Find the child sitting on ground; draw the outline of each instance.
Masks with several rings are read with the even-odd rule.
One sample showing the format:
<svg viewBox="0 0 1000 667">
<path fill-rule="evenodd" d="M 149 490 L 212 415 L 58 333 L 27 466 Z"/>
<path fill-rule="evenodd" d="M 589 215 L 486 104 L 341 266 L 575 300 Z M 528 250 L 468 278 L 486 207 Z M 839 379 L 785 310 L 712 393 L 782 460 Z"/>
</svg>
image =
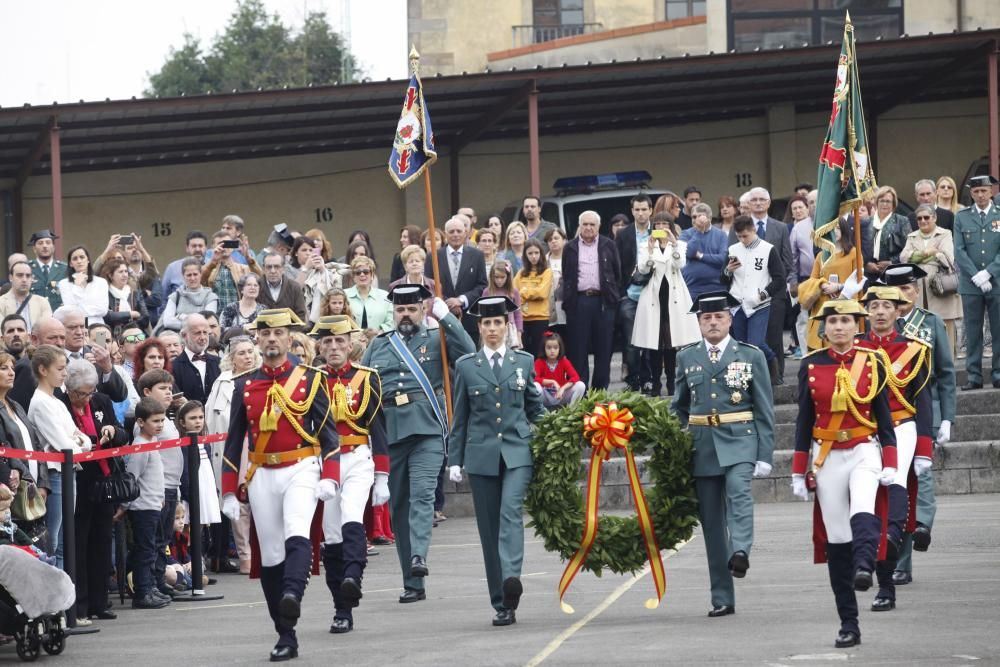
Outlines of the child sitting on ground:
<svg viewBox="0 0 1000 667">
<path fill-rule="evenodd" d="M 548 408 L 570 405 L 582 397 L 587 389 L 565 354 L 564 344 L 560 335 L 551 331 L 545 331 L 542 337 L 543 343 L 543 356 L 535 360 L 536 383 L 541 393 L 544 405 Z"/>
</svg>

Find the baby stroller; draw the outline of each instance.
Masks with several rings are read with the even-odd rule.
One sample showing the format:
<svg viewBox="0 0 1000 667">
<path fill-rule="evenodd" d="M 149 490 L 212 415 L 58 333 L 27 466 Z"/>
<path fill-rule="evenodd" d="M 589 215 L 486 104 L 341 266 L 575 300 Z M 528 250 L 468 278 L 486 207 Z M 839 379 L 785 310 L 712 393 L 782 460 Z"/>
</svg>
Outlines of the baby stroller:
<svg viewBox="0 0 1000 667">
<path fill-rule="evenodd" d="M 75 603 L 75 588 L 69 576 L 20 547 L 12 545 L 1 545 L 0 550 L 0 633 L 15 636 L 16 650 L 22 661 L 36 661 L 42 650 L 51 655 L 58 655 L 65 649 L 66 619 L 63 611 Z"/>
</svg>

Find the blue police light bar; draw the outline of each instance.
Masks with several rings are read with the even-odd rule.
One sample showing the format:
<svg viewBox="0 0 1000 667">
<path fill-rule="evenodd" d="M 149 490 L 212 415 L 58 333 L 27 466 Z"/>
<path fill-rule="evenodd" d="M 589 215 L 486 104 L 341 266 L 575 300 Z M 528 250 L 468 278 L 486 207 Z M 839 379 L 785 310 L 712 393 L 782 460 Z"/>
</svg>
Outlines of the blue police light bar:
<svg viewBox="0 0 1000 667">
<path fill-rule="evenodd" d="M 640 171 L 619 172 L 596 175 L 588 175 L 560 178 L 553 183 L 553 190 L 562 195 L 588 193 L 600 190 L 647 187 L 652 177 L 649 172 L 642 170 Z"/>
</svg>

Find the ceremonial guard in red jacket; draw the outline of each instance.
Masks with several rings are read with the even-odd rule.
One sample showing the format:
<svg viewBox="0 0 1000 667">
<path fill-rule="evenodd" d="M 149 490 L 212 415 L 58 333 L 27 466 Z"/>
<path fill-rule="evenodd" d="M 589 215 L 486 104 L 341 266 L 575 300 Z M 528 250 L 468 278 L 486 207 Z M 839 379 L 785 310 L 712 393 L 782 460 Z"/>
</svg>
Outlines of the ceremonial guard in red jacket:
<svg viewBox="0 0 1000 667">
<path fill-rule="evenodd" d="M 261 584 L 279 638 L 269 657 L 272 662 L 289 660 L 298 656 L 298 644 L 294 628 L 300 614 L 301 602 L 311 569 L 313 552 L 310 534 L 318 500 L 327 501 L 337 498 L 339 482 L 338 438 L 330 414 L 330 405 L 325 372 L 303 365 L 293 365 L 288 355 L 291 331 L 304 325 L 290 309 L 263 310 L 248 328 L 257 330 L 257 343 L 263 355 L 263 366 L 236 378 L 229 433 L 225 445 L 222 476 L 223 512 L 235 521 L 239 513 L 237 480 L 244 438 L 249 429 L 247 493 L 259 545 Z"/>
<path fill-rule="evenodd" d="M 825 304 L 815 318 L 823 321 L 829 346 L 804 357 L 799 372 L 799 406 L 792 470 L 792 487 L 794 495 L 808 500 L 809 488 L 815 486 L 816 498 L 814 521 L 815 563 L 826 560 L 841 624 L 834 646 L 841 648 L 860 644 L 856 590 L 868 590 L 873 582 L 872 574 L 881 545 L 882 523 L 876 512 L 876 496 L 884 496 L 878 489 L 893 482 L 896 474 L 896 451 L 887 390 L 887 370 L 878 353 L 854 346 L 860 319 L 868 313 L 854 300 L 834 300 Z M 813 472 L 806 476 L 811 451 Z"/>
<path fill-rule="evenodd" d="M 389 499 L 389 456 L 381 409 L 381 380 L 376 370 L 349 361 L 353 346 L 352 334 L 361 331 L 350 317 L 344 315 L 322 316 L 310 333 L 318 341 L 318 351 L 325 361 L 331 402 L 331 416 L 338 434 L 340 449 L 340 494 L 323 505 L 323 561 L 327 584 L 333 596 L 335 613 L 330 629 L 331 634 L 347 633 L 353 629 L 353 608 L 357 607 L 362 596 L 361 584 L 367 556 L 367 542 L 363 519 L 370 493 L 374 507 L 384 505 Z"/>
<path fill-rule="evenodd" d="M 892 422 L 895 434 L 898 464 L 895 477 L 888 487 L 888 516 L 886 558 L 878 562 L 876 568 L 879 591 L 872 605 L 872 611 L 887 611 L 895 608 L 895 588 L 893 576 L 904 534 L 915 528 L 916 478 L 932 466 L 933 440 L 932 429 L 933 407 L 929 385 L 932 348 L 924 341 L 896 331 L 898 307 L 909 303 L 898 287 L 876 286 L 869 288 L 864 298 L 870 317 L 870 331 L 856 342 L 859 346 L 878 350 L 888 368 L 887 381 Z"/>
</svg>

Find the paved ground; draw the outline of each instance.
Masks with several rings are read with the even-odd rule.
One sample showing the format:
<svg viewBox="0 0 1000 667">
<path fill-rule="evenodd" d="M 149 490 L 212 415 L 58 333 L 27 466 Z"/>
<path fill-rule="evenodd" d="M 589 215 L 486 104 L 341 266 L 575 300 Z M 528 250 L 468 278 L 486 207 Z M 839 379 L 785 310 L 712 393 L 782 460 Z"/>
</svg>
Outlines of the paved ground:
<svg viewBox="0 0 1000 667">
<path fill-rule="evenodd" d="M 473 519 L 450 519 L 435 530 L 427 601 L 405 606 L 397 604 L 399 577 L 394 553 L 386 549 L 371 559 L 355 632 L 340 637 L 327 634 L 331 605 L 322 579 L 314 579 L 307 592 L 300 628 L 301 657 L 292 664 L 411 665 L 613 665 L 712 664 L 791 665 L 849 661 L 854 664 L 917 665 L 1000 664 L 1000 495 L 943 497 L 931 551 L 917 556 L 914 584 L 901 588 L 898 610 L 887 613 L 862 612 L 863 646 L 836 651 L 831 644 L 838 626 L 825 567 L 810 564 L 809 504 L 781 503 L 758 506 L 756 545 L 748 578 L 738 583 L 736 616 L 708 620 L 708 583 L 700 534 L 665 561 L 669 589 L 661 608 L 649 612 L 642 603 L 652 592 L 650 578 L 580 575 L 567 596 L 578 612 L 570 617 L 559 611 L 555 590 L 562 563 L 529 536 L 524 573 L 525 590 L 515 627 L 493 628 Z M 225 575 L 209 591 L 226 595 L 224 601 L 173 605 L 162 611 L 119 610 L 119 620 L 99 623 L 100 634 L 70 638 L 64 657 L 41 657 L 41 662 L 80 665 L 205 665 L 263 663 L 274 640 L 257 583 L 237 575 Z M 12 645 L 0 647 L 0 663 L 17 662 Z"/>
</svg>

